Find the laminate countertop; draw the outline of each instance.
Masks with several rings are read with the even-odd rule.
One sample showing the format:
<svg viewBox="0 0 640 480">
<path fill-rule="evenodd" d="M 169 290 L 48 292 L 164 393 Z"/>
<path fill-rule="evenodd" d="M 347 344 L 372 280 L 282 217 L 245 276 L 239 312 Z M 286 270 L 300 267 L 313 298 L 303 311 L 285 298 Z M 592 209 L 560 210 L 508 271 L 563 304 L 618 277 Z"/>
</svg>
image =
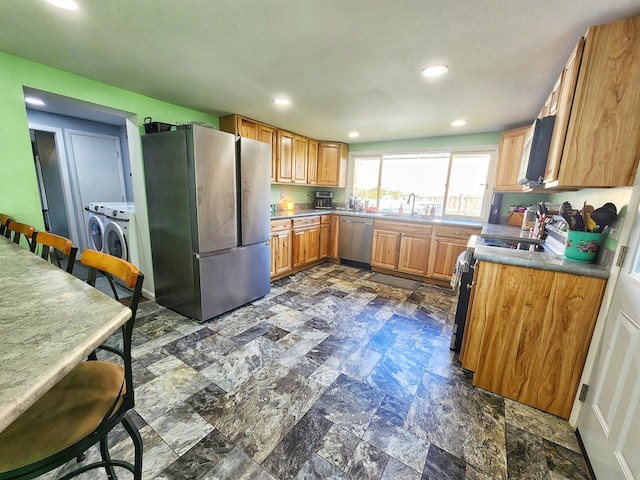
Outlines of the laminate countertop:
<svg viewBox="0 0 640 480">
<path fill-rule="evenodd" d="M 98 290 L 5 238 L 0 236 L 0 335 L 3 344 L 0 353 L 0 432 L 12 422 L 131 317 L 131 310 Z"/>
</svg>

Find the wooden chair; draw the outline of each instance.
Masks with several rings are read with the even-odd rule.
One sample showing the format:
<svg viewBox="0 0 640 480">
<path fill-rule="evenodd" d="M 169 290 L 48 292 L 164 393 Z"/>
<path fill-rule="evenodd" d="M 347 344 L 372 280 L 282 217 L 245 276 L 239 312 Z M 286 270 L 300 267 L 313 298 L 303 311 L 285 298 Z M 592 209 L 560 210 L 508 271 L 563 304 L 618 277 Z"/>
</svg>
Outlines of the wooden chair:
<svg viewBox="0 0 640 480">
<path fill-rule="evenodd" d="M 124 468 L 133 473 L 134 480 L 142 480 L 142 440 L 136 427 L 125 414 L 134 407 L 134 395 L 131 359 L 131 340 L 137 308 L 141 295 L 143 276 L 134 265 L 121 259 L 94 250 L 85 250 L 81 256 L 81 263 L 89 268 L 87 283 L 94 286 L 97 272 L 118 277 L 129 288 L 133 289 L 130 307 L 133 315 L 121 329 L 122 342 L 113 341 L 98 348 L 107 351 L 108 360 L 91 360 L 82 362 L 0 434 L 0 479 L 31 479 L 67 463 L 76 468 L 58 479 L 66 480 L 93 469 L 105 468 L 108 478 L 116 479 L 114 467 Z M 122 425 L 132 439 L 134 446 L 134 463 L 110 458 L 107 438 L 109 433 L 118 423 Z M 101 460 L 83 466 L 84 453 L 91 447 L 99 444 Z"/>
<path fill-rule="evenodd" d="M 35 247 L 34 252 L 46 260 L 55 259 L 57 266 L 61 268 L 60 254 L 67 257 L 67 263 L 66 272 L 72 273 L 78 248 L 73 246 L 72 241 L 64 237 L 54 234 L 46 232 L 37 232 L 34 239 Z"/>
<path fill-rule="evenodd" d="M 27 224 L 26 224 L 12 220 L 7 223 L 5 231 L 5 237 L 13 239 L 14 243 L 18 244 L 20 243 L 21 235 L 25 237 L 30 250 L 33 252 L 35 248 L 34 235 L 36 232 L 35 228 Z M 13 232 L 13 238 L 11 235 Z"/>
<path fill-rule="evenodd" d="M 4 236 L 5 234 L 6 227 L 9 221 L 13 220 L 12 219 L 9 215 L 3 214 L 0 213 L 0 235 Z"/>
</svg>

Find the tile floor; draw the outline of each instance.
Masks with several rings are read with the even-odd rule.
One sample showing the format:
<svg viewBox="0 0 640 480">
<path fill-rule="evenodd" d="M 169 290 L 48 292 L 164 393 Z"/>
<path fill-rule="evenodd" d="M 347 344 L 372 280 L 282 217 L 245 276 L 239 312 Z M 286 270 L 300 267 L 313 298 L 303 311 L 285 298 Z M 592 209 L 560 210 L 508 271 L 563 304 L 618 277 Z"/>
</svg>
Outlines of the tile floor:
<svg viewBox="0 0 640 480">
<path fill-rule="evenodd" d="M 462 369 L 449 347 L 456 296 L 450 289 L 423 284 L 414 291 L 391 287 L 367 280 L 371 272 L 349 266 L 325 264 L 273 283 L 269 296 L 202 325 L 148 301 L 140 305 L 134 337 L 135 348 L 136 412 L 131 413 L 145 441 L 143 479 L 395 479 L 589 479 L 576 438 L 566 421 L 472 386 L 471 375 Z M 114 455 L 131 456 L 131 442 L 119 431 L 112 437 Z M 101 471 L 80 478 L 106 478 Z M 121 472 L 119 479 L 132 478 L 127 472 Z"/>
</svg>

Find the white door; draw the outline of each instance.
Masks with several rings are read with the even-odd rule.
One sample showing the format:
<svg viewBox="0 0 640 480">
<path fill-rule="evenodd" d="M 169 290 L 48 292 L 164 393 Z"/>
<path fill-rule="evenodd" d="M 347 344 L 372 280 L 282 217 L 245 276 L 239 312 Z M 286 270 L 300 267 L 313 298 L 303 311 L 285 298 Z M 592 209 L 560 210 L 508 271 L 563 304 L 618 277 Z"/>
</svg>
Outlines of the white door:
<svg viewBox="0 0 640 480">
<path fill-rule="evenodd" d="M 591 379 L 591 386 L 578 421 L 578 428 L 595 473 L 598 479 L 614 480 L 621 479 L 640 479 L 640 305 L 640 210 L 636 215 L 631 238 L 633 242 L 627 256 L 627 260 L 620 272 L 605 325 L 601 344 Z"/>
<path fill-rule="evenodd" d="M 83 248 L 88 248 L 87 228 L 89 213 L 84 208 L 92 202 L 123 202 L 127 200 L 126 195 L 120 145 L 120 141 L 118 137 L 78 131 L 68 130 L 68 141 L 70 145 L 70 162 L 75 174 L 75 183 L 77 189 L 74 195 L 80 220 L 82 236 L 84 243 Z"/>
</svg>

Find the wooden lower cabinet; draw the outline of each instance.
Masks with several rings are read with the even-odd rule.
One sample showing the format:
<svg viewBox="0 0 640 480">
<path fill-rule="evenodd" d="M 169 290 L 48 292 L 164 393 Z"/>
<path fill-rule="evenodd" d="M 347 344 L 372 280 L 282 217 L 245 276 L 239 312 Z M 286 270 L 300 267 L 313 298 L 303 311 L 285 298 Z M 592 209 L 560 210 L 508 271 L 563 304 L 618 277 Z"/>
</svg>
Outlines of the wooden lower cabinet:
<svg viewBox="0 0 640 480">
<path fill-rule="evenodd" d="M 432 227 L 431 225 L 380 220 L 375 220 L 374 225 L 374 234 L 372 245 L 371 265 L 373 266 L 419 276 L 427 276 Z"/>
<path fill-rule="evenodd" d="M 320 257 L 320 216 L 314 216 L 312 217 L 305 217 L 293 220 L 293 228 L 292 267 L 296 268 L 308 263 L 318 260 Z"/>
<path fill-rule="evenodd" d="M 275 220 L 271 221 L 271 231 L 270 246 L 271 252 L 270 275 L 272 277 L 284 274 L 292 270 L 292 241 L 291 220 Z"/>
<path fill-rule="evenodd" d="M 324 258 L 328 257 L 330 248 L 330 219 L 328 215 L 324 215 L 320 217 L 320 224 L 319 257 Z"/>
<path fill-rule="evenodd" d="M 466 328 L 463 353 L 461 357 L 463 368 L 474 371 L 474 385 L 502 395 L 564 418 L 568 418 L 574 401 L 606 284 L 604 279 L 483 261 L 476 266 L 477 274 L 471 314 Z"/>
<path fill-rule="evenodd" d="M 329 235 L 330 237 L 329 242 L 329 246 L 328 257 L 332 259 L 339 259 L 338 253 L 339 233 L 340 217 L 337 215 L 330 215 L 329 218 Z"/>
<path fill-rule="evenodd" d="M 431 240 L 430 255 L 427 276 L 436 279 L 450 281 L 456 264 L 457 258 L 465 249 L 471 235 L 479 235 L 482 230 L 473 228 L 448 226 L 435 226 Z"/>
</svg>

